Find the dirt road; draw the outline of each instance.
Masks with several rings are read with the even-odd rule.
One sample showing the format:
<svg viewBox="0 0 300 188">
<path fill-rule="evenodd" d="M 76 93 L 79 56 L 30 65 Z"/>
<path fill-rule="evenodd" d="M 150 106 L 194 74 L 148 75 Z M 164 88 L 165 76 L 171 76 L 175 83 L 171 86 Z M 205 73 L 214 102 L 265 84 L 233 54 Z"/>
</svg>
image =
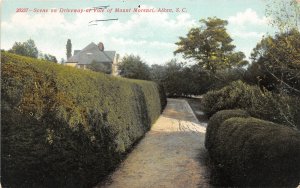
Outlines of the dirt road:
<svg viewBox="0 0 300 188">
<path fill-rule="evenodd" d="M 177 188 L 209 187 L 207 176 L 205 172 L 205 166 L 198 162 L 204 147 L 204 139 L 206 128 L 199 123 L 190 107 L 186 101 L 182 99 L 168 99 L 168 104 L 164 112 L 143 139 L 132 152 L 116 172 L 111 177 L 111 182 L 97 187 L 128 188 L 154 188 L 158 187 L 163 188 Z"/>
</svg>

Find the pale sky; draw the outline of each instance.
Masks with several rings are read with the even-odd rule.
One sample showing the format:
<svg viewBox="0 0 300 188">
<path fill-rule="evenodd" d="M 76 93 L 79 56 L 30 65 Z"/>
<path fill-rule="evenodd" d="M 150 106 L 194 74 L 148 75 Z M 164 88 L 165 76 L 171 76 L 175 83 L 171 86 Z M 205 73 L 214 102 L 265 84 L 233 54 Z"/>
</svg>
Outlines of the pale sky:
<svg viewBox="0 0 300 188">
<path fill-rule="evenodd" d="M 67 39 L 71 39 L 72 43 L 72 50 L 80 50 L 86 46 L 91 42 L 103 42 L 106 50 L 114 50 L 122 56 L 129 54 L 139 55 L 143 60 L 149 64 L 162 64 L 174 58 L 173 52 L 176 48 L 175 42 L 177 42 L 179 36 L 185 36 L 190 29 L 199 25 L 199 20 L 214 16 L 230 21 L 227 27 L 229 33 L 234 40 L 233 43 L 237 46 L 236 50 L 243 51 L 248 58 L 251 51 L 261 39 L 263 35 L 268 33 L 272 34 L 275 30 L 267 24 L 268 20 L 265 16 L 265 4 L 263 0 L 151 0 L 111 0 L 107 1 L 103 0 L 2 0 L 1 21 L 1 49 L 10 49 L 15 42 L 23 42 L 30 38 L 34 40 L 38 49 L 44 53 L 48 53 L 56 56 L 59 61 L 62 58 L 66 59 L 66 45 Z M 85 9 L 102 5 L 107 5 L 114 10 L 112 13 L 105 12 L 91 13 L 34 13 L 33 11 L 25 13 L 16 12 L 17 8 L 42 9 L 77 9 L 81 8 Z M 139 4 L 143 8 L 161 8 L 174 9 L 179 8 L 181 11 L 184 7 L 187 12 L 159 13 L 118 13 L 114 12 L 115 8 L 137 8 Z M 89 26 L 88 22 L 92 20 L 101 19 L 109 19 L 118 17 L 118 21 L 98 22 L 98 25 Z"/>
</svg>

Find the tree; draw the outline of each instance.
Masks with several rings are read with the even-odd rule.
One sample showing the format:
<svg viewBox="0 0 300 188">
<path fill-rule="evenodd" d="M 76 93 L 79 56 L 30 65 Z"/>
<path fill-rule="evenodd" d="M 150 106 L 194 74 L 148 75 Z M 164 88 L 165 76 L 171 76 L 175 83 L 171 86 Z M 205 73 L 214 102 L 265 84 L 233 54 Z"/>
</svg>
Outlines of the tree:
<svg viewBox="0 0 300 188">
<path fill-rule="evenodd" d="M 189 65 L 185 63 L 179 62 L 175 59 L 174 59 L 169 62 L 163 65 L 152 65 L 150 70 L 151 74 L 151 80 L 157 82 L 158 84 L 163 86 L 168 96 L 185 96 L 200 95 L 206 93 L 208 90 L 221 88 L 227 85 L 233 81 L 239 80 L 243 78 L 246 69 L 241 68 L 227 69 L 223 70 L 219 70 L 212 76 L 209 71 L 205 70 L 197 64 Z"/>
<path fill-rule="evenodd" d="M 44 57 L 46 61 L 51 61 L 49 62 L 57 63 L 57 61 L 56 57 L 50 54 L 45 54 Z"/>
<path fill-rule="evenodd" d="M 227 32 L 225 26 L 229 23 L 226 21 L 215 17 L 206 19 L 199 20 L 203 24 L 197 28 L 192 28 L 185 37 L 179 37 L 179 42 L 175 43 L 178 47 L 174 54 L 182 53 L 184 58 L 196 60 L 196 61 L 201 67 L 214 73 L 218 70 L 226 68 L 240 67 L 245 65 L 249 63 L 244 60 L 245 56 L 242 52 L 234 52 L 235 47 L 232 43 L 232 39 Z"/>
<path fill-rule="evenodd" d="M 174 59 L 165 64 L 165 76 L 163 80 L 162 79 L 162 84 L 164 87 L 168 96 L 185 96 L 183 97 L 194 95 L 198 95 L 203 93 L 204 85 L 205 84 L 209 82 L 202 82 L 202 79 L 205 78 L 205 74 L 203 70 L 197 65 L 189 66 L 185 63 L 179 62 L 175 59 Z"/>
<path fill-rule="evenodd" d="M 151 80 L 156 82 L 160 84 L 161 84 L 164 79 L 165 79 L 166 75 L 166 66 L 162 65 L 154 64 L 155 65 L 151 65 L 150 72 L 150 74 Z"/>
<path fill-rule="evenodd" d="M 39 55 L 39 59 L 40 59 L 52 62 L 57 63 L 58 62 L 55 56 L 54 56 L 50 54 L 44 54 L 40 52 Z"/>
<path fill-rule="evenodd" d="M 287 0 L 283 1 L 279 0 L 267 0 L 266 14 L 270 19 L 270 23 L 280 31 L 273 37 L 268 36 L 259 43 L 253 51 L 252 58 L 253 62 L 248 71 L 248 75 L 255 73 L 260 84 L 270 90 L 276 90 L 276 92 L 294 94 L 300 95 L 300 78 L 299 73 L 300 69 L 299 64 L 300 58 L 299 54 L 300 50 L 299 34 L 300 24 L 300 4 L 299 0 Z M 254 72 L 255 69 L 258 72 Z"/>
<path fill-rule="evenodd" d="M 291 94 L 293 93 L 299 95 L 300 93 L 300 32 L 295 29 L 282 33 L 277 34 L 273 37 L 269 36 L 261 40 L 253 50 L 251 57 L 253 62 L 247 71 L 250 71 L 249 75 L 255 75 L 259 84 L 265 87 L 270 90 L 275 90 L 279 92 L 283 92 Z"/>
<path fill-rule="evenodd" d="M 184 63 L 179 62 L 178 63 L 176 59 L 171 60 L 171 61 L 166 63 L 165 68 L 165 75 L 163 79 L 162 80 L 162 84 L 164 87 L 167 95 L 170 96 L 183 96 L 183 76 L 182 71 L 185 65 Z"/>
<path fill-rule="evenodd" d="M 139 56 L 129 55 L 130 56 L 125 56 L 121 61 L 118 66 L 118 68 L 120 71 L 120 75 L 127 78 L 137 79 L 146 80 L 150 80 L 150 68 L 147 64 L 143 62 Z"/>
<path fill-rule="evenodd" d="M 9 51 L 9 52 L 24 56 L 26 56 L 36 58 L 38 57 L 38 50 L 36 46 L 34 41 L 31 39 L 30 39 L 25 42 L 21 43 L 22 42 L 15 42 L 13 46 Z"/>
<path fill-rule="evenodd" d="M 60 63 L 63 64 L 65 63 L 65 59 L 63 58 L 61 58 Z"/>
<path fill-rule="evenodd" d="M 72 55 L 72 44 L 70 39 L 67 40 L 66 49 L 66 54 L 68 60 Z"/>
<path fill-rule="evenodd" d="M 299 0 L 283 0 L 285 1 L 279 0 L 267 0 L 266 15 L 271 18 L 270 21 L 271 24 L 279 29 L 280 32 L 287 32 L 290 30 L 294 29 L 298 29 L 299 31 L 300 25 L 300 4 Z"/>
<path fill-rule="evenodd" d="M 198 95 L 202 94 L 206 92 L 211 83 L 208 77 L 207 71 L 205 71 L 198 65 L 188 65 L 185 63 L 179 62 L 175 59 L 174 59 L 163 65 L 151 65 L 151 79 L 159 84 L 163 86 L 168 96 L 185 96 Z"/>
</svg>

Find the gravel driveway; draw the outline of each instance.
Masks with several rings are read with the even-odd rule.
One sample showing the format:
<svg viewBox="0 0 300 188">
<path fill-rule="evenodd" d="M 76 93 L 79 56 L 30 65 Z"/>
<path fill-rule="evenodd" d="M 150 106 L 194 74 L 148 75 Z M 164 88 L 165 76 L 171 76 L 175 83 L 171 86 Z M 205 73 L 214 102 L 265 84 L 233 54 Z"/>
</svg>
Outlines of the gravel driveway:
<svg viewBox="0 0 300 188">
<path fill-rule="evenodd" d="M 100 185 L 97 187 L 130 188 L 154 188 L 158 187 L 163 188 L 176 188 L 209 187 L 207 175 L 205 166 L 199 162 L 199 158 L 201 158 L 201 154 L 204 150 L 205 125 L 201 125 L 196 118 L 189 104 L 183 99 L 168 99 L 168 104 L 163 113 L 145 136 L 132 152 L 128 156 L 126 160 L 121 165 L 111 176 L 111 180 L 104 185 Z"/>
</svg>

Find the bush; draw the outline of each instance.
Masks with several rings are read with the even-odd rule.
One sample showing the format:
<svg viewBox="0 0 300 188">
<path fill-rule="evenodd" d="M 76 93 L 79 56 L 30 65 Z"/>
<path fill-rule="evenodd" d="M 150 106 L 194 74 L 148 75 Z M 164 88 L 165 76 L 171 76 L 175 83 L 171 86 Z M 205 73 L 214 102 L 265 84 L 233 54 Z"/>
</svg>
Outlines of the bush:
<svg viewBox="0 0 300 188">
<path fill-rule="evenodd" d="M 210 156 L 215 160 L 210 159 L 210 163 L 209 164 L 211 171 L 211 175 L 210 180 L 211 184 L 218 186 L 230 186 L 230 177 L 229 177 L 222 171 L 224 170 L 217 165 L 219 164 L 215 164 L 214 161 L 219 161 L 222 159 L 223 155 L 220 153 L 216 152 L 216 148 L 218 148 L 219 147 L 215 144 L 220 142 L 216 140 L 216 136 L 219 128 L 224 121 L 233 117 L 249 117 L 249 115 L 246 111 L 242 110 L 224 110 L 218 112 L 212 116 L 209 120 L 209 122 L 206 130 L 205 141 L 205 146 L 208 151 Z"/>
<path fill-rule="evenodd" d="M 214 153 L 210 153 L 211 158 L 216 166 L 219 168 L 224 177 L 228 177 L 227 181 L 227 185 L 234 186 L 239 186 L 262 187 L 266 186 L 271 187 L 295 187 L 299 184 L 300 176 L 300 133 L 288 127 L 277 124 L 267 121 L 261 120 L 254 118 L 230 118 L 221 124 L 215 136 Z"/>
<path fill-rule="evenodd" d="M 135 143 L 141 138 L 159 116 L 164 104 L 160 101 L 166 101 L 159 87 L 154 82 L 118 78 L 91 71 L 77 69 L 34 59 L 24 57 L 3 52 L 1 59 L 2 64 L 1 93 L 2 133 L 1 137 L 2 185 L 12 187 L 90 187 L 96 184 L 116 167 Z"/>
<path fill-rule="evenodd" d="M 299 98 L 283 95 L 274 94 L 270 92 L 265 90 L 261 90 L 258 86 L 251 86 L 246 84 L 241 81 L 236 81 L 225 87 L 219 90 L 215 90 L 211 91 L 204 95 L 203 100 L 204 112 L 209 116 L 211 116 L 218 111 L 222 110 L 231 109 L 242 109 L 247 111 L 251 116 L 270 121 L 283 124 L 288 126 L 300 128 L 300 119 L 299 115 L 300 109 L 300 102 Z"/>
<path fill-rule="evenodd" d="M 250 116 L 246 111 L 242 110 L 222 110 L 224 111 L 220 111 L 215 114 L 210 118 L 206 131 L 205 142 L 205 146 L 208 151 L 212 150 L 210 149 L 213 148 L 214 148 L 215 136 L 218 131 L 220 125 L 226 120 L 233 117 L 250 117 Z"/>
</svg>

